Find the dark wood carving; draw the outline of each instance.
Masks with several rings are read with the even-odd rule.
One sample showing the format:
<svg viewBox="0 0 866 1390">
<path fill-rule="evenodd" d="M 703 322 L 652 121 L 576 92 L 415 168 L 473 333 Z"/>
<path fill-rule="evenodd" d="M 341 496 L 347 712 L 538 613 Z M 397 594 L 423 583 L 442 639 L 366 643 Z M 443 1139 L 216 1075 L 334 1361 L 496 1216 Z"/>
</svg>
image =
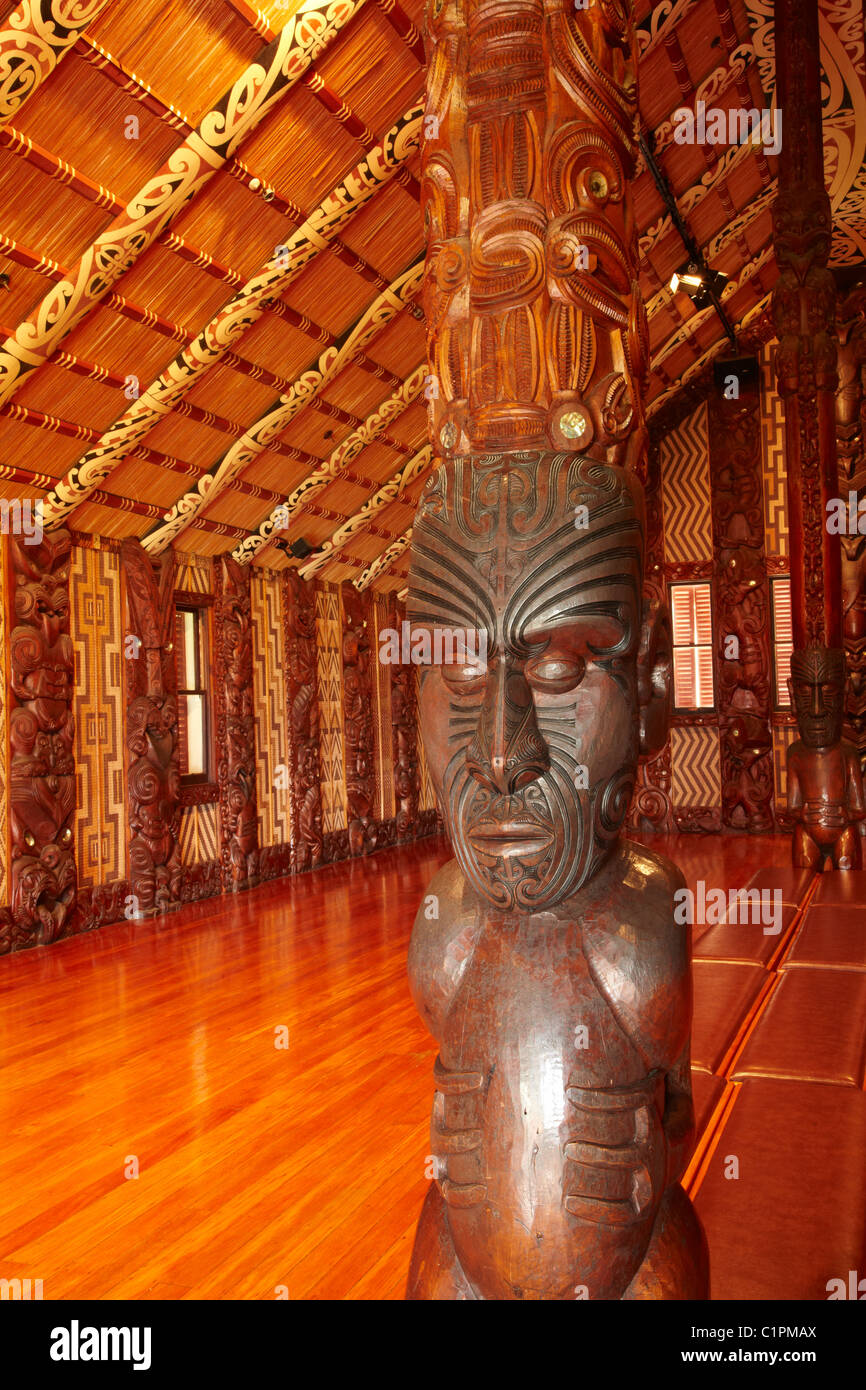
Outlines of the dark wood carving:
<svg viewBox="0 0 866 1390">
<path fill-rule="evenodd" d="M 396 808 L 396 837 L 398 841 L 413 840 L 420 835 L 419 808 L 419 777 L 416 684 L 416 669 L 412 664 L 401 662 L 391 666 L 391 709 L 393 729 L 393 761 Z M 402 631 L 403 609 L 397 609 L 392 624 L 396 631 Z"/>
<path fill-rule="evenodd" d="M 756 362 L 754 377 L 726 375 L 729 398 L 721 388 L 710 393 L 708 422 L 715 568 L 715 664 L 720 741 L 723 824 L 757 833 L 773 830 L 773 793 L 772 688 L 770 641 L 769 588 L 764 561 L 764 538 L 759 383 Z"/>
<path fill-rule="evenodd" d="M 642 380 L 645 343 L 629 182 L 634 166 L 636 59 L 629 6 L 490 0 L 467 11 L 435 3 L 429 10 L 427 131 L 423 166 L 428 245 L 426 294 L 433 395 L 431 431 L 443 460 L 424 492 L 414 527 L 407 613 L 414 634 L 446 629 L 477 633 L 476 656 L 424 665 L 418 703 L 426 756 L 455 857 L 434 877 L 413 928 L 408 974 L 417 1007 L 439 1045 L 431 1143 L 435 1172 L 416 1235 L 407 1293 L 410 1299 L 647 1299 L 707 1297 L 707 1258 L 701 1227 L 680 1185 L 694 1135 L 689 1066 L 690 993 L 688 931 L 674 919 L 674 894 L 684 881 L 674 865 L 619 838 L 635 785 L 638 756 L 663 746 L 670 704 L 671 640 L 664 610 L 643 602 L 644 526 Z"/>
<path fill-rule="evenodd" d="M 218 594 L 214 612 L 217 680 L 218 686 L 217 753 L 220 799 L 221 853 L 223 887 L 228 891 L 238 891 L 255 886 L 259 877 L 259 866 L 253 687 L 252 623 L 249 567 L 240 567 L 230 555 L 224 555 L 219 569 Z"/>
<path fill-rule="evenodd" d="M 859 284 L 847 294 L 838 311 L 838 388 L 836 396 L 836 435 L 840 498 L 846 504 L 847 526 L 841 536 L 843 632 L 848 677 L 844 734 L 858 749 L 862 769 L 866 770 L 866 446 L 866 284 Z"/>
<path fill-rule="evenodd" d="M 138 915 L 146 917 L 170 910 L 182 901 L 182 873 L 179 841 L 180 809 L 180 777 L 177 744 L 178 735 L 177 682 L 173 639 L 175 562 L 173 552 L 163 554 L 156 568 L 137 540 L 127 538 L 121 546 L 121 564 L 125 579 L 126 617 L 126 678 L 127 710 L 126 729 L 129 832 L 129 882 Z"/>
<path fill-rule="evenodd" d="M 377 825 L 374 816 L 376 789 L 371 670 L 371 607 L 367 599 L 350 585 L 343 588 L 342 620 L 344 750 L 346 775 L 347 813 L 350 852 L 353 857 L 364 855 L 375 849 Z"/>
<path fill-rule="evenodd" d="M 10 635 L 9 785 L 11 872 L 10 920 L 4 933 L 10 949 L 51 943 L 69 932 L 76 894 L 76 872 L 73 847 L 73 823 L 75 803 L 73 691 L 74 685 L 74 655 L 69 630 L 69 573 L 71 540 L 68 532 L 61 530 L 45 535 L 39 544 L 30 545 L 10 534 L 11 589 L 15 623 Z"/>
<path fill-rule="evenodd" d="M 845 652 L 817 645 L 793 652 L 789 688 L 798 723 L 800 737 L 788 747 L 788 811 L 794 816 L 793 859 L 794 866 L 821 870 L 827 858 L 837 870 L 862 868 L 862 838 L 866 833 L 866 808 L 858 750 L 842 737 L 845 691 Z"/>
<path fill-rule="evenodd" d="M 662 747 L 651 756 L 640 758 L 635 793 L 628 813 L 627 827 L 632 830 L 661 833 L 676 830 L 671 794 L 672 773 L 670 739 L 666 738 Z M 648 608 L 662 609 L 667 601 L 664 566 L 664 539 L 659 441 L 651 438 L 648 454 L 646 489 L 646 554 L 644 588 L 644 601 Z"/>
<path fill-rule="evenodd" d="M 318 866 L 325 857 L 322 828 L 315 592 L 312 585 L 306 584 L 290 569 L 285 576 L 284 601 L 284 621 L 286 664 L 286 694 L 288 710 L 289 757 L 288 778 L 290 796 L 293 872 L 301 872 Z"/>
</svg>

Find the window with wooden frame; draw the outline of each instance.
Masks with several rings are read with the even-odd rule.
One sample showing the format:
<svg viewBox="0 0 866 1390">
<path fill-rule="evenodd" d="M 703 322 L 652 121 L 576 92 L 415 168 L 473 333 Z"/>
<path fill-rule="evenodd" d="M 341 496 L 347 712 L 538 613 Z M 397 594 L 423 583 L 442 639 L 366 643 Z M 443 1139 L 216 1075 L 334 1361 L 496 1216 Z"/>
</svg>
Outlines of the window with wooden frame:
<svg viewBox="0 0 866 1390">
<path fill-rule="evenodd" d="M 713 642 L 711 584 L 707 582 L 671 584 L 670 589 L 673 641 L 674 705 L 678 712 L 712 711 L 714 707 Z"/>
<path fill-rule="evenodd" d="M 777 709 L 790 709 L 790 700 L 787 683 L 790 672 L 791 655 L 793 650 L 793 641 L 790 578 L 786 576 L 771 579 L 773 644 L 775 687 L 775 705 Z"/>
<path fill-rule="evenodd" d="M 178 684 L 178 752 L 182 784 L 208 783 L 214 780 L 210 720 L 209 672 L 210 668 L 208 609 L 179 600 L 176 605 L 175 630 L 175 653 Z"/>
</svg>

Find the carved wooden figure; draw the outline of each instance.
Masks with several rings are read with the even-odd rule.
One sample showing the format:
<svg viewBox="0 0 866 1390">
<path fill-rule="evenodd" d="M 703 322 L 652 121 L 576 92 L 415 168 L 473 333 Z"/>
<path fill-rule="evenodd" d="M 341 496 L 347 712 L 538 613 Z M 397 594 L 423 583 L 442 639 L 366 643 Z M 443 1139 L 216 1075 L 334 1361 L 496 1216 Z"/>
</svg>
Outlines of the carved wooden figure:
<svg viewBox="0 0 866 1390">
<path fill-rule="evenodd" d="M 226 888 L 233 892 L 252 887 L 258 882 L 258 833 L 256 793 L 252 653 L 252 624 L 249 568 L 242 568 L 230 555 L 223 555 L 220 592 L 215 609 L 217 664 L 221 689 L 218 728 L 218 777 L 220 789 L 223 878 Z"/>
<path fill-rule="evenodd" d="M 168 552 L 160 559 L 157 578 L 152 562 L 137 540 L 127 539 L 121 545 L 121 563 L 125 578 L 127 616 L 126 671 L 127 703 L 126 745 L 130 843 L 129 848 L 130 893 L 137 899 L 136 914 L 147 917 L 170 909 L 181 901 L 182 871 L 179 838 L 180 814 L 180 776 L 177 746 L 178 735 L 177 686 L 173 637 L 174 609 L 174 553 Z"/>
<path fill-rule="evenodd" d="M 317 867 L 324 858 L 321 798 L 321 774 L 319 750 L 319 717 L 316 642 L 315 595 L 312 585 L 304 583 L 293 570 L 287 570 L 285 576 L 284 601 L 284 620 L 286 663 L 286 696 L 288 708 L 289 760 L 288 778 L 291 812 L 293 871 L 298 872 Z"/>
<path fill-rule="evenodd" d="M 374 741 L 372 717 L 371 644 L 367 615 L 371 611 L 365 599 L 347 584 L 343 596 L 343 705 L 348 831 L 350 852 L 354 857 L 365 854 L 376 848 L 377 831 L 374 813 L 376 791 Z"/>
<path fill-rule="evenodd" d="M 837 325 L 839 386 L 836 395 L 836 435 L 840 498 L 845 502 L 846 524 L 841 534 L 843 631 L 848 679 L 846 702 L 846 734 L 858 749 L 862 767 L 866 769 L 866 517 L 860 513 L 866 512 L 866 448 L 863 443 L 866 417 L 866 284 L 860 283 L 851 290 L 840 305 Z"/>
<path fill-rule="evenodd" d="M 436 876 L 415 921 L 409 959 L 410 983 L 419 1011 L 439 1044 L 431 1142 L 437 1170 L 419 1221 L 407 1290 L 409 1299 L 675 1299 L 707 1296 L 707 1255 L 701 1228 L 680 1183 L 694 1134 L 689 1065 L 691 997 L 688 934 L 674 919 L 674 895 L 683 877 L 664 859 L 619 839 L 635 783 L 638 755 L 662 746 L 670 703 L 671 637 L 665 611 L 643 600 L 645 433 L 640 389 L 647 341 L 628 182 L 634 166 L 636 59 L 630 5 L 607 0 L 580 11 L 565 0 L 434 0 L 428 12 L 429 58 L 424 180 L 428 241 L 426 301 L 432 375 L 431 436 L 442 461 L 423 496 L 413 534 L 407 613 L 413 632 L 427 632 L 434 661 L 422 670 L 418 710 L 427 759 L 455 856 Z M 466 634 L 465 651 L 449 657 L 434 637 L 445 629 Z"/>
<path fill-rule="evenodd" d="M 845 695 L 845 652 L 818 645 L 792 653 L 789 690 L 796 713 L 800 737 L 788 748 L 788 809 L 796 818 L 793 842 L 793 866 L 821 870 L 827 857 L 838 870 L 862 868 L 862 837 L 866 832 L 866 806 L 857 747 L 842 738 Z"/>
<path fill-rule="evenodd" d="M 75 805 L 73 690 L 73 650 L 69 630 L 69 574 L 71 539 L 67 531 L 56 531 L 32 545 L 12 534 L 9 539 L 15 623 L 10 635 L 9 785 L 11 869 L 11 920 L 2 934 L 12 947 L 51 943 L 66 933 L 76 894 L 76 874 L 73 849 L 73 824 Z"/>
</svg>

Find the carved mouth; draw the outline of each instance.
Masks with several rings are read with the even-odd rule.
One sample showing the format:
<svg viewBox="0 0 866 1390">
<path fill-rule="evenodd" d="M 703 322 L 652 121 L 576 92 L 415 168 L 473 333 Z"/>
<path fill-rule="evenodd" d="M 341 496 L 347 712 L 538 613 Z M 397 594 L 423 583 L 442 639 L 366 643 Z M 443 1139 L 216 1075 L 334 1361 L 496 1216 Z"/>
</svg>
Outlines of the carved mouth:
<svg viewBox="0 0 866 1390">
<path fill-rule="evenodd" d="M 534 822 L 519 821 L 515 822 L 481 823 L 472 828 L 467 835 L 477 850 L 488 855 L 504 855 L 510 851 L 523 853 L 547 850 L 554 839 L 553 831 Z"/>
</svg>

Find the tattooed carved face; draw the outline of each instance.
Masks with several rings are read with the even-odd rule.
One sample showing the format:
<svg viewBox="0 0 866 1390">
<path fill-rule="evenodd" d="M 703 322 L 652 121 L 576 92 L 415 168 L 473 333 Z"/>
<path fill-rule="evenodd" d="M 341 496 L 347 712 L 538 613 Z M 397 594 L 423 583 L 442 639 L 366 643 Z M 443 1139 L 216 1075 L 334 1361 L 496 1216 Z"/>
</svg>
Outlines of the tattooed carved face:
<svg viewBox="0 0 866 1390">
<path fill-rule="evenodd" d="M 455 853 L 466 877 L 481 896 L 504 911 L 541 911 L 572 895 L 595 874 L 617 840 L 632 793 L 639 750 L 657 746 L 663 738 L 670 696 L 670 640 L 663 619 L 642 624 L 643 505 L 640 485 L 622 469 L 573 455 L 529 454 L 450 460 L 431 480 L 422 499 L 413 534 L 408 606 L 414 646 L 417 632 L 428 631 L 433 659 L 421 672 L 420 717 L 427 758 Z M 436 632 L 466 632 L 466 643 L 436 641 Z"/>
</svg>

